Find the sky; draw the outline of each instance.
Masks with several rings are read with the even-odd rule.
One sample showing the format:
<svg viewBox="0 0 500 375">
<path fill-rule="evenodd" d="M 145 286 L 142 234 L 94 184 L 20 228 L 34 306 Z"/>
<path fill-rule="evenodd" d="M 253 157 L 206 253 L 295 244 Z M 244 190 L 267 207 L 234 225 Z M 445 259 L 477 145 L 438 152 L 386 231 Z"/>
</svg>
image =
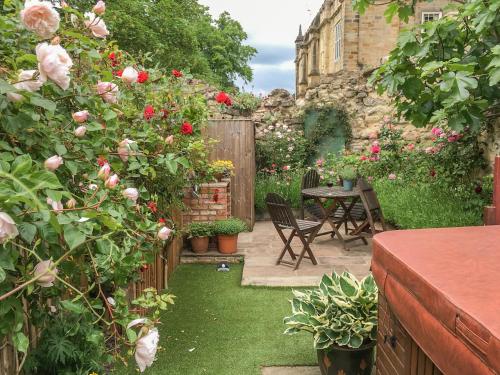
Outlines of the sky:
<svg viewBox="0 0 500 375">
<path fill-rule="evenodd" d="M 249 37 L 246 43 L 258 49 L 258 53 L 250 63 L 255 77 L 250 84 L 243 88 L 247 91 L 251 91 L 257 94 L 266 94 L 275 88 L 285 88 L 291 92 L 295 92 L 295 46 L 294 42 L 301 23 L 304 33 L 325 0 L 198 0 L 202 4 L 208 6 L 211 14 L 216 18 L 222 11 L 228 11 L 234 19 L 240 22 Z"/>
</svg>

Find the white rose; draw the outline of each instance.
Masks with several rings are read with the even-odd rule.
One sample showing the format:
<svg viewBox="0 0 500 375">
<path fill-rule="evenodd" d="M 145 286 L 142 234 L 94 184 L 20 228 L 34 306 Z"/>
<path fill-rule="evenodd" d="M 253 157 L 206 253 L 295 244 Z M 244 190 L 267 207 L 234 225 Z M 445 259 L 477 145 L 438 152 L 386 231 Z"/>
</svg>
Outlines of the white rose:
<svg viewBox="0 0 500 375">
<path fill-rule="evenodd" d="M 134 202 L 136 202 L 139 196 L 139 193 L 137 189 L 135 188 L 126 188 L 122 193 L 124 197 L 133 201 Z"/>
<path fill-rule="evenodd" d="M 42 276 L 37 279 L 37 284 L 43 287 L 52 287 L 58 272 L 57 268 L 53 268 L 53 263 L 50 259 L 45 261 L 41 261 L 35 266 L 34 273 L 35 277 Z"/>
<path fill-rule="evenodd" d="M 18 76 L 18 82 L 13 85 L 16 89 L 21 90 L 25 90 L 29 92 L 33 92 L 38 91 L 43 84 L 43 82 L 38 79 L 33 78 L 37 71 L 35 70 L 22 70 Z M 10 101 L 17 102 L 24 99 L 22 95 L 14 93 L 7 93 L 7 96 Z"/>
<path fill-rule="evenodd" d="M 129 156 L 130 150 L 130 145 L 135 142 L 134 141 L 127 139 L 125 139 L 119 143 L 118 152 L 119 156 L 123 162 L 127 161 Z"/>
<path fill-rule="evenodd" d="M 15 222 L 8 214 L 4 212 L 0 212 L 0 244 L 3 243 L 12 238 L 15 238 L 19 233 Z"/>
<path fill-rule="evenodd" d="M 97 91 L 104 101 L 108 103 L 115 104 L 117 103 L 118 87 L 117 85 L 111 82 L 98 82 L 97 87 Z"/>
<path fill-rule="evenodd" d="M 100 169 L 98 172 L 98 177 L 102 179 L 102 180 L 106 180 L 109 176 L 111 171 L 111 168 L 109 164 L 107 163 L 105 163 Z"/>
<path fill-rule="evenodd" d="M 51 2 L 47 1 L 27 0 L 23 9 L 20 13 L 20 17 L 23 24 L 27 29 L 35 33 L 39 36 L 46 39 L 51 37 L 59 28 L 60 17 L 58 13 L 54 8 Z"/>
<path fill-rule="evenodd" d="M 144 372 L 146 368 L 151 366 L 155 359 L 158 344 L 159 340 L 159 334 L 157 328 L 149 329 L 148 333 L 137 340 L 136 344 L 135 359 L 138 366 L 140 370 L 140 372 Z"/>
<path fill-rule="evenodd" d="M 121 78 L 124 83 L 131 84 L 137 82 L 138 76 L 138 71 L 132 67 L 126 67 L 123 71 Z"/>
<path fill-rule="evenodd" d="M 105 38 L 109 35 L 109 31 L 107 29 L 105 22 L 99 17 L 95 14 L 91 12 L 85 12 L 84 17 L 85 15 L 85 19 L 84 23 L 87 28 L 89 28 L 93 35 L 98 38 Z"/>
<path fill-rule="evenodd" d="M 84 127 L 83 125 L 78 127 L 74 130 L 74 135 L 79 138 L 85 137 L 84 136 L 85 134 L 87 129 L 85 125 Z"/>
<path fill-rule="evenodd" d="M 171 231 L 172 233 L 171 229 L 165 226 L 159 230 L 157 235 L 160 240 L 166 240 L 170 237 Z"/>
<path fill-rule="evenodd" d="M 93 10 L 94 13 L 100 15 L 104 14 L 104 13 L 106 9 L 105 2 L 101 0 L 99 0 L 94 6 L 92 10 Z"/>
<path fill-rule="evenodd" d="M 37 44 L 36 53 L 40 75 L 40 81 L 45 82 L 48 78 L 55 82 L 58 86 L 64 90 L 68 89 L 70 82 L 69 71 L 73 64 L 72 60 L 64 48 L 59 45 L 54 45 L 46 43 Z"/>
<path fill-rule="evenodd" d="M 45 168 L 51 171 L 55 171 L 59 166 L 63 164 L 63 158 L 57 155 L 54 155 L 46 160 L 44 163 Z"/>
<path fill-rule="evenodd" d="M 86 122 L 89 116 L 89 112 L 86 110 L 82 110 L 84 111 L 79 111 L 72 114 L 72 117 L 75 122 L 80 123 Z"/>
</svg>

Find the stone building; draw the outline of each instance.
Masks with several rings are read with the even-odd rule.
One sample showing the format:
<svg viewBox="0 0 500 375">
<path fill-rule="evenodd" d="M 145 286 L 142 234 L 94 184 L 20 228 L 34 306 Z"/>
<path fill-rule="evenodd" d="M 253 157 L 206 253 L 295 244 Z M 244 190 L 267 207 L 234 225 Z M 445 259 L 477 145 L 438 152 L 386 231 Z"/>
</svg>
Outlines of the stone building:
<svg viewBox="0 0 500 375">
<path fill-rule="evenodd" d="M 378 66 L 395 46 L 400 30 L 414 24 L 436 19 L 446 14 L 445 6 L 451 2 L 447 0 L 435 0 L 431 2 L 416 2 L 415 16 L 410 19 L 408 24 L 401 22 L 395 16 L 391 23 L 387 23 L 384 15 L 386 5 L 371 5 L 362 16 L 353 9 L 351 1 L 343 0 L 326 0 L 304 35 L 300 27 L 296 42 L 296 97 L 303 97 L 309 89 L 317 86 L 322 82 L 324 77 L 332 77 L 342 70 L 355 72 L 364 71 Z"/>
</svg>

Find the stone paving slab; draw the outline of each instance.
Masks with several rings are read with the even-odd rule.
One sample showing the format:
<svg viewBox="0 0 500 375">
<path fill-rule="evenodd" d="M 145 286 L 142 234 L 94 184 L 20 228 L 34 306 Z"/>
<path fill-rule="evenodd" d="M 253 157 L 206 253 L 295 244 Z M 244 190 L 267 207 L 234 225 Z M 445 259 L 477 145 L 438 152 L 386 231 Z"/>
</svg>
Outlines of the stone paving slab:
<svg viewBox="0 0 500 375">
<path fill-rule="evenodd" d="M 282 248 L 283 244 L 271 222 L 256 222 L 253 232 L 244 233 L 240 234 L 238 252 L 245 256 L 245 262 L 241 285 L 268 286 L 316 286 L 324 273 L 338 272 L 349 271 L 359 278 L 366 276 L 369 272 L 371 257 L 371 239 L 366 246 L 360 241 L 349 243 L 350 250 L 345 250 L 339 241 L 326 236 L 316 238 L 311 245 L 314 254 L 319 264 L 315 266 L 308 259 L 304 259 L 297 271 L 287 265 L 276 265 L 276 261 Z M 297 237 L 291 245 L 296 253 L 300 252 L 302 248 L 300 241 Z"/>
<path fill-rule="evenodd" d="M 279 367 L 266 367 L 262 368 L 262 375 L 322 375 L 318 366 L 307 366 Z"/>
</svg>

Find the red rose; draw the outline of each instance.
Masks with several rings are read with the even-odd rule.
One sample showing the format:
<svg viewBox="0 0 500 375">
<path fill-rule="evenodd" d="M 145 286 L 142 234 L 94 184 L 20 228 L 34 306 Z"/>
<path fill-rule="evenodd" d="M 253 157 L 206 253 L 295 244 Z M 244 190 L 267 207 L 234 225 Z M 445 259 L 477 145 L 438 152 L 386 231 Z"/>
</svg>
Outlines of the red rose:
<svg viewBox="0 0 500 375">
<path fill-rule="evenodd" d="M 180 130 L 182 134 L 186 135 L 190 135 L 193 134 L 193 129 L 192 125 L 188 122 L 184 122 L 182 125 Z"/>
<path fill-rule="evenodd" d="M 166 220 L 164 218 L 160 218 L 158 221 L 159 224 L 166 224 Z"/>
<path fill-rule="evenodd" d="M 172 71 L 172 75 L 178 78 L 182 77 L 183 75 L 183 73 L 182 72 L 175 69 L 173 70 Z"/>
<path fill-rule="evenodd" d="M 232 101 L 228 94 L 222 91 L 218 93 L 215 98 L 216 101 L 221 104 L 225 104 L 226 106 L 230 106 L 232 105 Z"/>
<path fill-rule="evenodd" d="M 118 71 L 113 71 L 113 75 L 119 77 L 121 77 L 123 73 L 123 70 L 116 70 Z"/>
<path fill-rule="evenodd" d="M 100 155 L 97 160 L 98 165 L 101 167 L 108 163 L 107 159 L 104 156 Z"/>
<path fill-rule="evenodd" d="M 109 53 L 108 58 L 111 60 L 115 60 L 116 58 L 116 54 L 114 52 L 110 52 L 112 53 Z"/>
<path fill-rule="evenodd" d="M 144 110 L 144 118 L 145 120 L 149 120 L 153 118 L 155 113 L 154 108 L 152 105 L 147 105 Z"/>
<path fill-rule="evenodd" d="M 156 213 L 157 211 L 157 206 L 155 202 L 151 201 L 147 204 L 147 206 L 151 211 L 152 213 Z"/>
<path fill-rule="evenodd" d="M 149 77 L 148 72 L 144 71 L 140 71 L 138 74 L 137 82 L 140 83 L 145 83 L 148 79 Z"/>
</svg>

